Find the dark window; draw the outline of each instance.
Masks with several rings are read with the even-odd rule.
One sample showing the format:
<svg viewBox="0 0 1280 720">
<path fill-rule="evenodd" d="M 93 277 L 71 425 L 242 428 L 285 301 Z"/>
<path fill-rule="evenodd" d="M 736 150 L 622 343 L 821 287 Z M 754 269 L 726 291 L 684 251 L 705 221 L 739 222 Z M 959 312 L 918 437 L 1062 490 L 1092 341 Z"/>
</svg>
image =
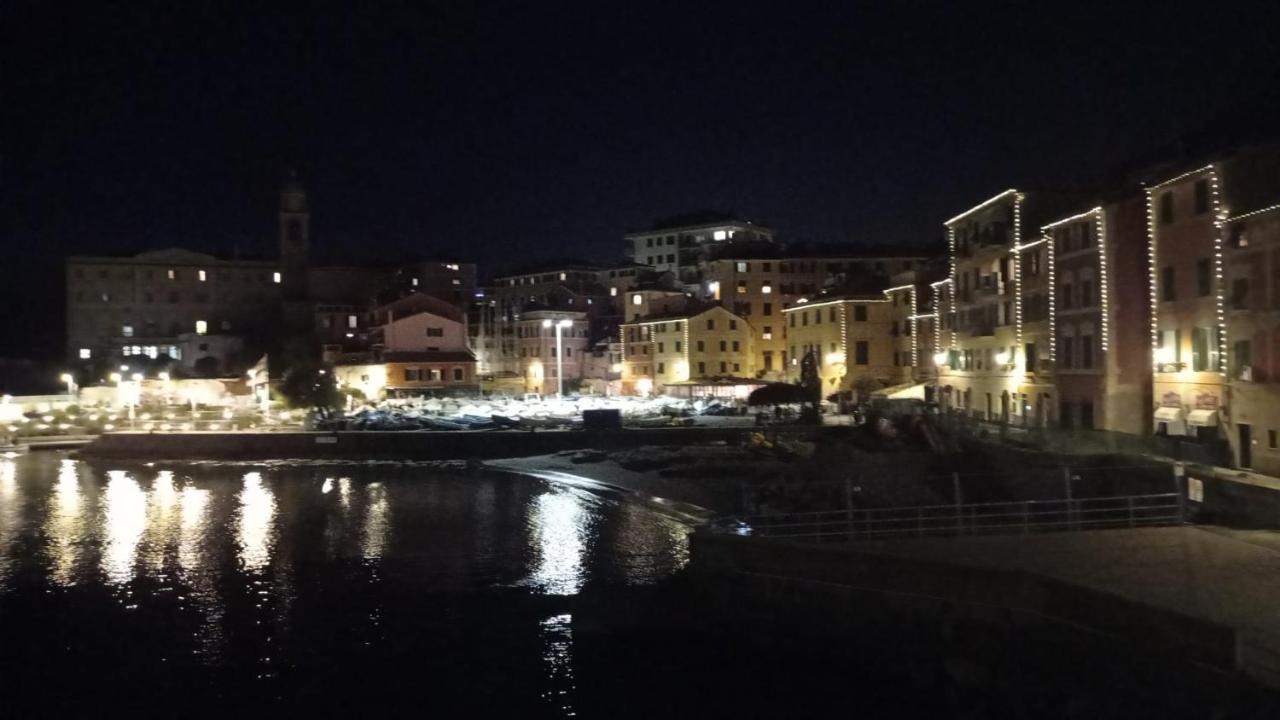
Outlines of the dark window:
<svg viewBox="0 0 1280 720">
<path fill-rule="evenodd" d="M 1094 344 L 1092 335 L 1082 335 L 1080 338 L 1080 367 L 1086 369 L 1093 369 L 1093 356 Z"/>
<path fill-rule="evenodd" d="M 726 372 L 727 372 L 727 363 L 722 361 L 721 363 L 720 361 L 720 371 L 722 374 Z"/>
<path fill-rule="evenodd" d="M 867 321 L 867 310 L 866 306 L 860 305 L 856 305 L 854 308 L 854 321 Z"/>
<path fill-rule="evenodd" d="M 836 307 L 832 306 L 829 310 L 829 318 L 828 316 L 829 321 L 834 322 L 836 321 L 836 314 L 837 312 Z"/>
<path fill-rule="evenodd" d="M 1159 204 L 1159 218 L 1161 224 L 1168 224 L 1173 222 L 1174 218 L 1173 198 L 1172 191 L 1165 191 L 1160 195 Z"/>
<path fill-rule="evenodd" d="M 699 339 L 696 343 L 696 349 L 699 353 L 704 351 L 704 341 Z"/>
<path fill-rule="evenodd" d="M 463 368 L 454 367 L 453 370 L 453 377 L 454 381 L 462 381 L 464 378 L 464 372 Z"/>
<path fill-rule="evenodd" d="M 1208 371 L 1210 368 L 1210 332 L 1208 328 L 1197 327 L 1193 329 L 1192 338 L 1192 369 L 1195 371 Z"/>
<path fill-rule="evenodd" d="M 1233 280 L 1232 287 L 1231 303 L 1232 309 L 1242 310 L 1247 309 L 1249 290 L 1249 282 L 1247 278 L 1238 278 Z"/>
<path fill-rule="evenodd" d="M 869 346 L 868 341 L 862 340 L 855 342 L 855 364 L 864 366 L 869 364 Z"/>
<path fill-rule="evenodd" d="M 735 330 L 737 329 L 737 325 L 736 320 L 732 319 L 729 322 L 729 329 L 731 330 Z M 749 311 L 749 305 L 748 307 L 748 313 Z"/>
<path fill-rule="evenodd" d="M 660 374 L 665 373 L 665 363 L 663 362 L 659 362 L 657 366 L 657 372 Z"/>
<path fill-rule="evenodd" d="M 1240 377 L 1242 372 L 1245 367 L 1251 367 L 1251 343 L 1247 340 L 1241 340 L 1234 343 L 1233 347 L 1231 372 L 1234 377 Z"/>
<path fill-rule="evenodd" d="M 1209 184 L 1207 179 L 1200 179 L 1194 185 L 1194 205 L 1196 214 L 1202 214 L 1209 211 Z"/>
<path fill-rule="evenodd" d="M 1026 373 L 1036 373 L 1037 352 L 1035 343 L 1026 343 L 1024 348 Z"/>
<path fill-rule="evenodd" d="M 719 341 L 719 348 L 721 352 L 723 352 L 727 350 L 727 342 L 723 340 Z"/>
<path fill-rule="evenodd" d="M 1161 301 L 1172 301 L 1176 299 L 1175 275 L 1174 266 L 1166 266 L 1162 269 L 1161 288 Z"/>
<path fill-rule="evenodd" d="M 763 303 L 762 311 L 762 315 L 767 316 L 772 316 L 772 303 Z"/>
<path fill-rule="evenodd" d="M 1211 294 L 1212 285 L 1210 260 L 1207 258 L 1202 258 L 1197 261 L 1196 269 L 1197 275 L 1197 292 L 1200 297 L 1205 297 Z"/>
<path fill-rule="evenodd" d="M 715 323 L 714 319 L 707 319 L 706 324 L 706 330 L 715 330 Z"/>
<path fill-rule="evenodd" d="M 1082 401 L 1080 407 L 1080 427 L 1084 429 L 1094 429 L 1094 407 L 1092 401 Z"/>
</svg>

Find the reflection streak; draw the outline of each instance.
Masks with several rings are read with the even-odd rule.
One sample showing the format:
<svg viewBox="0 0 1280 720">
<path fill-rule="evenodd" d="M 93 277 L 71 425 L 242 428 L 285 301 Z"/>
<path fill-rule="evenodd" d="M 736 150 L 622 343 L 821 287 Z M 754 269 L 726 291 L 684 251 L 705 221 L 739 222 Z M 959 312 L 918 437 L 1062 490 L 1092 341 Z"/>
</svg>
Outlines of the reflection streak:
<svg viewBox="0 0 1280 720">
<path fill-rule="evenodd" d="M 238 526 L 239 557 L 244 568 L 250 571 L 260 571 L 269 564 L 272 547 L 272 525 L 276 512 L 276 503 L 273 493 L 263 482 L 261 474 L 257 472 L 249 472 L 244 475 L 240 499 Z"/>
<path fill-rule="evenodd" d="M 537 557 L 532 579 L 545 593 L 571 595 L 579 591 L 583 583 L 584 533 L 588 518 L 580 499 L 570 493 L 552 491 L 537 496 L 531 521 L 534 527 L 535 550 Z"/>
<path fill-rule="evenodd" d="M 135 479 L 125 472 L 116 470 L 108 472 L 108 481 L 104 494 L 104 529 L 106 536 L 106 546 L 101 558 L 101 568 L 110 583 L 124 584 L 132 578 L 134 561 L 138 545 L 146 528 L 146 511 L 147 497 Z"/>
</svg>

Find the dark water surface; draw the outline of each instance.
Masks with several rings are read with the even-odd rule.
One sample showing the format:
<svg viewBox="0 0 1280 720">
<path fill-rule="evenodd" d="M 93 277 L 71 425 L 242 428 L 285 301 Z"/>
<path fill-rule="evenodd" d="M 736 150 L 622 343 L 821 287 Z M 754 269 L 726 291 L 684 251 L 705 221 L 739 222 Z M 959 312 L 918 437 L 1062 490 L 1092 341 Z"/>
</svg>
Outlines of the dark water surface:
<svg viewBox="0 0 1280 720">
<path fill-rule="evenodd" d="M 966 662 L 934 647 L 929 631 L 912 642 L 898 629 L 880 643 L 762 638 L 762 633 L 729 630 L 680 576 L 688 558 L 688 527 L 675 519 L 609 495 L 523 477 L 413 464 L 100 464 L 42 453 L 0 461 L 0 716 L 5 717 L 691 717 L 1072 717 L 1205 716 L 1222 703 L 1167 690 L 1173 683 L 1161 670 L 1140 665 L 1120 673 L 1042 648 L 1031 638 L 1033 662 L 982 636 L 961 645 L 996 646 L 982 665 L 996 680 L 966 686 Z M 1253 704 L 1238 698 L 1227 707 Z"/>
</svg>

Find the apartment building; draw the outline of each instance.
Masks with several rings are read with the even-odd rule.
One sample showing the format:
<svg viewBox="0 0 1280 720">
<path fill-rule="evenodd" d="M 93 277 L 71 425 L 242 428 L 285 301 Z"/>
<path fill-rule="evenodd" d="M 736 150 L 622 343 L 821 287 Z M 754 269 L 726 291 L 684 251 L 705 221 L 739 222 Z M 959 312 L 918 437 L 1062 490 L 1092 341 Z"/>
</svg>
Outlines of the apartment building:
<svg viewBox="0 0 1280 720">
<path fill-rule="evenodd" d="M 861 395 L 868 395 L 873 390 L 905 384 L 912 379 L 912 364 L 903 364 L 902 327 L 908 327 L 908 338 L 913 330 L 909 288 L 897 288 L 872 295 L 823 297 L 810 301 L 802 301 L 782 311 L 785 320 L 791 380 L 799 380 L 802 359 L 811 353 L 816 361 L 824 397 L 833 393 L 855 390 Z M 911 361 L 911 354 L 908 349 L 905 360 Z"/>
<path fill-rule="evenodd" d="M 727 242 L 769 244 L 775 242 L 775 231 L 770 227 L 724 214 L 704 213 L 671 218 L 657 222 L 650 230 L 630 232 L 625 235 L 625 254 L 634 264 L 647 266 L 658 272 L 669 272 L 683 285 L 697 285 L 700 280 L 699 265 L 714 256 Z"/>
<path fill-rule="evenodd" d="M 898 256 L 876 255 L 786 256 L 780 254 L 776 257 L 742 256 L 724 257 L 704 263 L 702 293 L 706 300 L 719 303 L 749 322 L 756 333 L 754 343 L 756 355 L 751 361 L 764 379 L 777 380 L 786 377 L 791 359 L 783 326 L 782 309 L 804 298 L 811 298 L 827 290 L 854 285 L 876 284 L 883 288 L 891 274 L 909 272 L 926 261 L 926 257 L 913 255 Z"/>
<path fill-rule="evenodd" d="M 622 389 L 626 394 L 668 393 L 678 385 L 719 378 L 749 378 L 754 375 L 752 342 L 754 335 L 748 322 L 719 305 L 688 309 L 663 316 L 650 316 L 642 320 L 623 323 L 620 329 L 622 344 Z"/>
<path fill-rule="evenodd" d="M 1147 188 L 1150 294 L 1152 311 L 1151 342 L 1153 364 L 1154 426 L 1158 434 L 1196 436 L 1204 441 L 1219 438 L 1219 410 L 1226 404 L 1226 342 L 1221 238 L 1217 228 L 1223 201 L 1220 173 L 1217 165 L 1210 165 L 1163 180 Z"/>
<path fill-rule="evenodd" d="M 944 333 L 949 342 L 939 366 L 938 378 L 943 405 L 980 419 L 1039 426 L 1056 422 L 1057 403 L 1053 369 L 1052 284 L 1048 241 L 1035 231 L 1071 199 L 1044 193 L 1027 193 L 1010 188 L 946 221 L 951 269 L 948 283 L 938 286 L 947 306 L 941 309 Z"/>
<path fill-rule="evenodd" d="M 72 256 L 66 262 L 68 360 L 77 366 L 112 365 L 134 359 L 166 357 L 180 361 L 181 335 L 228 334 L 262 336 L 272 331 L 280 321 L 282 271 L 276 261 L 224 259 L 177 248 L 140 253 L 130 257 Z"/>
</svg>

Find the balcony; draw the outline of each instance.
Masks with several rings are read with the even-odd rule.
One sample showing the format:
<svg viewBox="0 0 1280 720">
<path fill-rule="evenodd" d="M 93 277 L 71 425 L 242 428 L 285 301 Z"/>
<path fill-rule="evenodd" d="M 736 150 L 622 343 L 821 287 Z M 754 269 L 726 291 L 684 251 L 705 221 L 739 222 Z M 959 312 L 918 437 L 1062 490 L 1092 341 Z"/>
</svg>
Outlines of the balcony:
<svg viewBox="0 0 1280 720">
<path fill-rule="evenodd" d="M 995 335 L 995 326 L 992 324 L 984 324 L 976 325 L 969 329 L 969 335 L 972 337 L 990 337 Z"/>
</svg>

